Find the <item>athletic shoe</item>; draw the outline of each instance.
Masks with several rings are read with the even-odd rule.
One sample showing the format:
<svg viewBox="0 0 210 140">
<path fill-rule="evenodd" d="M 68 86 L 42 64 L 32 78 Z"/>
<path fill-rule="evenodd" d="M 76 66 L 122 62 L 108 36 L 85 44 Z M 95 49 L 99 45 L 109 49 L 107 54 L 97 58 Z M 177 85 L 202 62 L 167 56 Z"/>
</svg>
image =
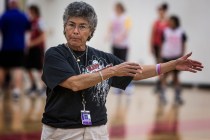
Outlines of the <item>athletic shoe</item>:
<svg viewBox="0 0 210 140">
<path fill-rule="evenodd" d="M 18 102 L 20 99 L 20 93 L 15 92 L 11 92 L 13 93 L 10 95 L 12 95 L 12 99 L 14 102 Z"/>
<path fill-rule="evenodd" d="M 45 87 L 40 90 L 38 90 L 38 96 L 41 97 L 45 98 L 46 96 L 46 87 Z"/>
<path fill-rule="evenodd" d="M 161 88 L 159 95 L 159 99 L 161 104 L 164 105 L 168 104 L 167 103 L 167 101 L 165 97 L 165 89 Z"/>
<path fill-rule="evenodd" d="M 31 88 L 26 91 L 26 96 L 30 97 L 31 98 L 35 98 L 37 90 L 33 88 Z"/>
<path fill-rule="evenodd" d="M 179 96 L 179 98 L 175 98 L 175 104 L 178 105 L 183 105 L 184 103 L 183 98 L 182 100 Z"/>
<path fill-rule="evenodd" d="M 184 103 L 184 102 L 181 97 L 181 90 L 182 89 L 179 88 L 175 89 L 175 104 L 179 105 L 183 105 Z"/>
</svg>

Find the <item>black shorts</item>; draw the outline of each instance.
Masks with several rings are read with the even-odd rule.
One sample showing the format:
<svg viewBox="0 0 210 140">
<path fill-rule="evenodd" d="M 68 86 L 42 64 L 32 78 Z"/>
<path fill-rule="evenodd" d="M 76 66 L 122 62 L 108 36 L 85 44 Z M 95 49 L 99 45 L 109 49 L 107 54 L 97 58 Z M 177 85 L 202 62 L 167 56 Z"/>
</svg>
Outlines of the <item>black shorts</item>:
<svg viewBox="0 0 210 140">
<path fill-rule="evenodd" d="M 25 65 L 26 69 L 30 70 L 31 69 L 43 70 L 42 69 L 43 65 L 44 53 L 44 48 L 37 47 L 33 47 L 31 48 L 30 48 L 26 54 Z"/>
<path fill-rule="evenodd" d="M 121 48 L 114 46 L 112 46 L 112 51 L 114 55 L 121 59 L 125 61 L 127 60 L 127 54 L 128 50 L 126 46 L 126 48 Z"/>
<path fill-rule="evenodd" d="M 173 58 L 162 58 L 162 62 L 164 63 L 174 60 L 178 59 L 180 57 L 175 57 Z M 171 72 L 175 73 L 173 74 L 177 74 L 181 71 L 175 70 Z"/>
<path fill-rule="evenodd" d="M 24 65 L 24 52 L 22 51 L 1 51 L 0 54 L 0 67 L 8 69 L 13 68 L 19 67 L 23 67 Z"/>
</svg>

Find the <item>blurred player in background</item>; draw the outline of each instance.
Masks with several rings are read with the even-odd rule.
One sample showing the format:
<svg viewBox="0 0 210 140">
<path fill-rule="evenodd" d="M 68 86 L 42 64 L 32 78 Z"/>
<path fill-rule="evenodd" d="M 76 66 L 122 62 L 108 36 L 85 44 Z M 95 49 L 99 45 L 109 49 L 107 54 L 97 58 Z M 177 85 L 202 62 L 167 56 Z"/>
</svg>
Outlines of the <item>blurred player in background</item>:
<svg viewBox="0 0 210 140">
<path fill-rule="evenodd" d="M 8 3 L 8 10 L 4 12 L 2 16 L 0 18 L 0 29 L 2 36 L 2 44 L 0 52 L 0 92 L 2 92 L 6 79 L 6 75 L 9 75 L 9 82 L 8 86 L 11 88 L 12 98 L 14 101 L 18 101 L 21 93 L 22 92 L 23 80 L 23 75 L 24 59 L 25 39 L 25 35 L 26 31 L 30 30 L 30 23 L 26 16 L 23 12 L 19 10 L 19 7 L 18 0 L 9 0 Z"/>
<path fill-rule="evenodd" d="M 181 27 L 180 26 L 180 21 L 178 16 L 172 15 L 174 16 L 170 16 L 169 23 L 169 27 L 167 27 L 164 31 L 162 36 L 163 42 L 162 48 L 161 55 L 163 62 L 167 62 L 173 60 L 174 60 L 185 54 L 186 45 L 187 37 L 185 33 Z M 179 71 L 176 70 L 170 73 L 174 74 L 173 75 L 173 81 L 175 92 L 175 103 L 182 104 L 183 104 L 183 101 L 181 97 L 181 87 L 179 77 Z M 168 75 L 167 73 L 163 75 L 162 81 L 162 85 L 160 97 L 161 101 L 165 104 L 166 102 L 165 95 L 165 91 L 167 83 L 167 81 L 166 83 Z"/>
<path fill-rule="evenodd" d="M 39 95 L 44 95 L 46 89 L 45 88 L 44 84 L 41 79 L 42 70 L 44 54 L 45 46 L 45 39 L 46 41 L 44 27 L 43 22 L 41 18 L 41 15 L 39 7 L 36 5 L 32 5 L 28 7 L 29 12 L 29 16 L 31 21 L 31 26 L 32 26 L 31 30 L 30 37 L 29 41 L 27 45 L 26 64 L 26 69 L 27 69 L 29 73 L 29 77 L 31 81 L 31 86 L 29 90 L 27 91 L 27 95 L 32 96 L 34 96 L 36 92 Z M 39 71 L 38 72 L 38 76 L 35 76 L 33 72 L 33 70 Z"/>
<path fill-rule="evenodd" d="M 167 13 L 168 9 L 168 4 L 166 3 L 161 4 L 158 8 L 158 18 L 154 23 L 152 28 L 151 39 L 150 45 L 150 49 L 155 59 L 156 63 L 161 63 L 161 59 L 160 55 L 161 51 L 162 39 L 161 39 L 163 31 L 168 25 Z M 160 90 L 160 80 L 158 80 L 157 83 L 155 90 L 155 92 L 159 92 Z"/>
<path fill-rule="evenodd" d="M 108 33 L 110 38 L 112 42 L 112 53 L 119 58 L 125 61 L 127 61 L 128 54 L 129 48 L 129 34 L 131 27 L 131 19 L 126 15 L 126 11 L 124 6 L 123 4 L 119 2 L 120 3 L 116 3 L 114 8 L 115 12 L 115 14 L 112 18 Z M 132 91 L 133 87 L 133 86 L 131 83 L 127 88 L 125 92 L 128 95 L 130 95 Z M 120 89 L 115 88 L 115 93 L 120 94 L 124 91 Z"/>
</svg>

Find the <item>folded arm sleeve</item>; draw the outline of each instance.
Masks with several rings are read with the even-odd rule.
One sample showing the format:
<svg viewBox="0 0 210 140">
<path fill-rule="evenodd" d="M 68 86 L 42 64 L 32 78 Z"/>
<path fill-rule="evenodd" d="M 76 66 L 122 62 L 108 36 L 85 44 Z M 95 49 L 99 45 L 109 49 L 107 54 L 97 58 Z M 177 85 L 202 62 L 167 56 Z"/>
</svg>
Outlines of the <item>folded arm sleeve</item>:
<svg viewBox="0 0 210 140">
<path fill-rule="evenodd" d="M 74 75 L 76 75 L 76 73 L 72 66 L 70 64 L 62 53 L 62 52 L 57 51 L 55 48 L 51 48 L 46 52 L 44 61 L 43 72 L 42 79 L 47 86 L 48 87 L 51 89 L 53 89 L 62 82 L 68 78 Z"/>
</svg>

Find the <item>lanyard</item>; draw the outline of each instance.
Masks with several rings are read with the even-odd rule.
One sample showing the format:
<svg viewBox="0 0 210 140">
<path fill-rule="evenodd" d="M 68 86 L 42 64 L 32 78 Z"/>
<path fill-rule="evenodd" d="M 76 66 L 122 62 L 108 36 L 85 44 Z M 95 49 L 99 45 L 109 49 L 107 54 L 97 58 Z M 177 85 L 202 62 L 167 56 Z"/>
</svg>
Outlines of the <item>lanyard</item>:
<svg viewBox="0 0 210 140">
<path fill-rule="evenodd" d="M 69 44 L 64 45 L 66 46 L 72 55 L 75 60 L 80 74 L 82 74 L 79 64 L 75 56 L 72 51 L 68 45 Z M 84 111 L 85 109 L 85 105 L 86 103 L 85 98 L 84 91 L 82 91 L 82 101 Z M 88 50 L 88 46 L 86 46 L 86 51 L 85 49 L 86 53 L 85 51 L 86 56 L 85 63 L 85 68 L 87 65 L 87 58 Z"/>
</svg>

